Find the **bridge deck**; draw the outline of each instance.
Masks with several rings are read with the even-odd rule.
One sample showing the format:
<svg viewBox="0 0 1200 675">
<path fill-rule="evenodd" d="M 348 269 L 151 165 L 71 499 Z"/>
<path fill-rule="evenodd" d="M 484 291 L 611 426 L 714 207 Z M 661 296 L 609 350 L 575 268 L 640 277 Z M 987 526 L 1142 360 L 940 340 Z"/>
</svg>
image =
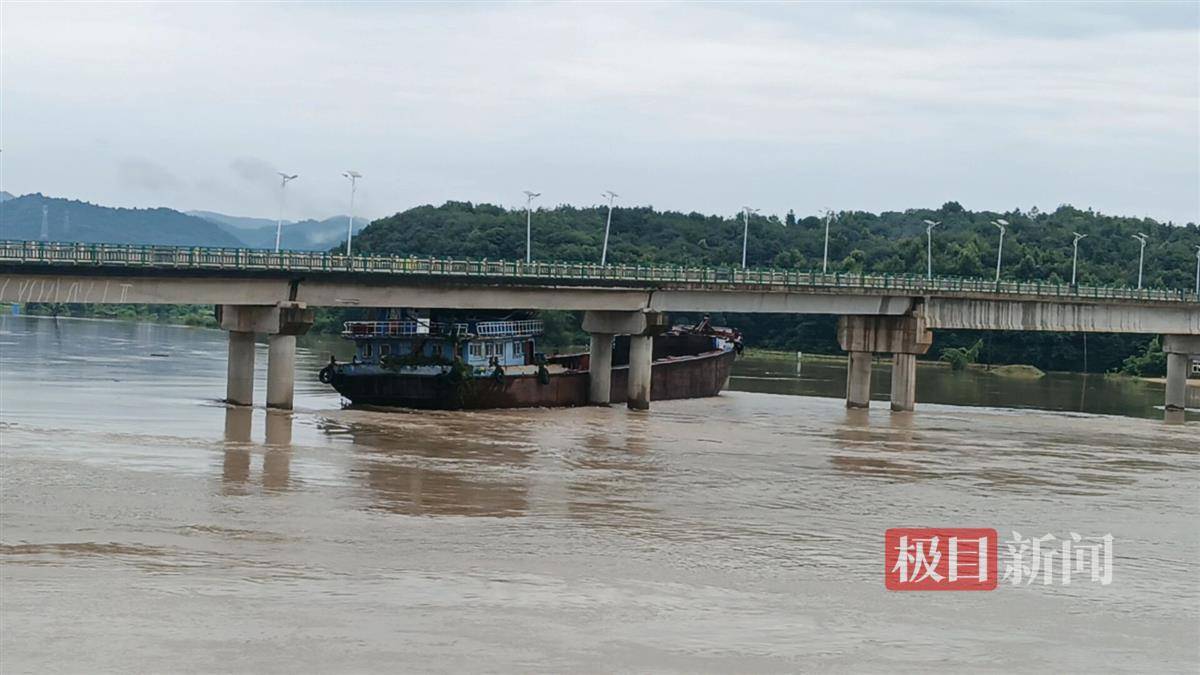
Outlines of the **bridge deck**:
<svg viewBox="0 0 1200 675">
<path fill-rule="evenodd" d="M 554 285 L 649 289 L 660 288 L 719 291 L 734 290 L 910 296 L 931 296 L 994 299 L 1151 304 L 1199 303 L 1200 299 L 1191 291 L 1087 286 L 1031 281 L 995 281 L 976 278 L 937 277 L 930 279 L 914 275 L 823 273 L 759 268 L 742 270 L 735 267 L 694 267 L 674 265 L 601 265 L 589 263 L 535 262 L 362 255 L 348 256 L 333 253 L 214 248 L 4 241 L 0 243 L 0 268 L 10 273 L 49 271 L 81 273 L 182 273 L 200 276 L 247 276 L 336 275 L 342 278 L 357 277 L 368 283 L 385 278 L 442 279 L 532 285 Z"/>
</svg>

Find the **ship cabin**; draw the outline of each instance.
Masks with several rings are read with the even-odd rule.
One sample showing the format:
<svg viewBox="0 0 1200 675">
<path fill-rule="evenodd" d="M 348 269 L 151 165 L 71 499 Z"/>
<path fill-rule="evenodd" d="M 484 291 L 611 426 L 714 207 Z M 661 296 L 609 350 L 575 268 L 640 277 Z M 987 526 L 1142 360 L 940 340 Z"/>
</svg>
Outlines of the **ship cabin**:
<svg viewBox="0 0 1200 675">
<path fill-rule="evenodd" d="M 521 366 L 535 363 L 536 345 L 535 338 L 544 332 L 541 320 L 470 321 L 448 323 L 419 319 L 344 322 L 342 336 L 356 342 L 355 363 L 380 366 L 386 361 L 424 365 L 449 364 L 456 358 L 474 369 L 484 370 L 496 367 Z"/>
</svg>

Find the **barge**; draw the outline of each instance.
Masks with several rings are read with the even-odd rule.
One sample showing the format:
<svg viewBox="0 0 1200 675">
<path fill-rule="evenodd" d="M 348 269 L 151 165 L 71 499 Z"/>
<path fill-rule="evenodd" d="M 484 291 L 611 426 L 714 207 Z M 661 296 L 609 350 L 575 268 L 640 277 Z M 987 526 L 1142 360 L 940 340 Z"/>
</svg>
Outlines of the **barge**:
<svg viewBox="0 0 1200 675">
<path fill-rule="evenodd" d="M 436 322 L 423 318 L 406 318 L 390 320 L 345 322 L 342 336 L 355 342 L 355 354 L 350 362 L 338 362 L 332 358 L 318 376 L 353 404 L 428 409 L 467 409 L 576 406 L 588 404 L 589 353 L 545 355 L 537 349 L 537 340 L 543 333 L 543 323 L 535 319 L 488 321 Z M 738 331 L 711 326 L 707 319 L 698 325 L 674 327 L 653 338 L 651 400 L 662 400 L 716 396 L 727 384 L 734 359 L 741 350 L 741 337 Z M 610 402 L 626 402 L 630 338 L 618 335 L 613 344 Z"/>
</svg>

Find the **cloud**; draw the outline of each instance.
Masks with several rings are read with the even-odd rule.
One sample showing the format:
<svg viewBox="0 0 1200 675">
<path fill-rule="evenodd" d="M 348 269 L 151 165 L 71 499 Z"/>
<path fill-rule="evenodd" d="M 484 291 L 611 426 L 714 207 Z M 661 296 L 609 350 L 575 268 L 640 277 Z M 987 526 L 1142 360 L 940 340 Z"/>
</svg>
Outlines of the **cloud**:
<svg viewBox="0 0 1200 675">
<path fill-rule="evenodd" d="M 120 161 L 117 168 L 118 178 L 121 184 L 129 189 L 151 193 L 157 195 L 174 192 L 183 186 L 183 182 L 179 179 L 167 168 L 148 160 L 139 158 L 128 158 Z"/>
<path fill-rule="evenodd" d="M 177 196 L 188 206 L 274 216 L 277 200 L 275 166 L 302 176 L 288 196 L 294 217 L 321 217 L 348 209 L 343 169 L 363 171 L 357 208 L 373 216 L 448 198 L 516 204 L 523 188 L 542 189 L 550 202 L 593 203 L 601 189 L 613 188 L 633 202 L 729 214 L 748 201 L 778 213 L 831 206 L 877 210 L 960 201 L 975 209 L 1070 203 L 1181 220 L 1200 220 L 1200 7 L 1192 3 L 1089 3 L 586 4 L 345 4 L 8 5 L 3 9 L 4 159 L 24 167 L 5 178 L 67 193 L 99 189 L 87 156 L 122 151 L 174 168 L 190 185 Z M 119 181 L 103 199 L 135 201 L 138 194 Z"/>
</svg>

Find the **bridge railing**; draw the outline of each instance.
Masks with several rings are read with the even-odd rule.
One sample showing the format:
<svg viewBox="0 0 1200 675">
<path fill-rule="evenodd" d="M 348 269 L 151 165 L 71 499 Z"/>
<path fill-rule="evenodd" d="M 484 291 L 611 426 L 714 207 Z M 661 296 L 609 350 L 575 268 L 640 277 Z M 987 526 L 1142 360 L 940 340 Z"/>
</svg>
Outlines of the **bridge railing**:
<svg viewBox="0 0 1200 675">
<path fill-rule="evenodd" d="M 386 274 L 544 280 L 570 282 L 613 282 L 639 285 L 663 283 L 737 287 L 800 287 L 810 289 L 884 291 L 915 295 L 946 292 L 1074 298 L 1184 302 L 1200 301 L 1195 293 L 1181 290 L 1086 286 L 1034 281 L 999 281 L 976 278 L 940 277 L 900 274 L 827 273 L 762 268 L 744 269 L 733 267 L 692 267 L 676 265 L 603 265 L 587 263 L 457 259 L 366 255 L 349 256 L 333 253 L 297 251 L 276 252 L 258 249 L 187 247 L 9 241 L 0 241 L 0 262 L 36 265 L 42 264 L 256 271 L 351 272 Z"/>
</svg>

